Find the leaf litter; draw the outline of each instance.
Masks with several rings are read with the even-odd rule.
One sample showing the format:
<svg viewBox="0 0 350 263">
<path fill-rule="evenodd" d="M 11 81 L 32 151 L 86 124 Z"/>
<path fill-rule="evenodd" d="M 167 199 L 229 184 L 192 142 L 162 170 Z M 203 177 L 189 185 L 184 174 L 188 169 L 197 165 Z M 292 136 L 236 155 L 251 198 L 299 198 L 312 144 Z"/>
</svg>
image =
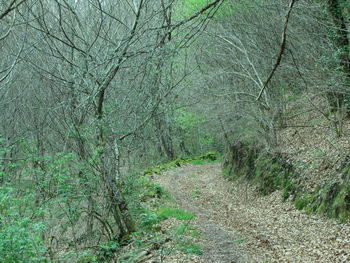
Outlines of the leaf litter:
<svg viewBox="0 0 350 263">
<path fill-rule="evenodd" d="M 175 198 L 180 206 L 196 215 L 196 219 L 192 223 L 201 231 L 200 242 L 205 253 L 194 260 L 182 257 L 179 255 L 167 258 L 162 262 L 207 262 L 228 263 L 251 262 L 301 262 L 305 263 L 310 262 L 350 262 L 350 224 L 338 222 L 320 215 L 310 215 L 295 209 L 293 203 L 289 201 L 283 201 L 281 192 L 277 191 L 268 196 L 257 196 L 255 187 L 241 181 L 230 182 L 222 176 L 221 164 L 206 164 L 204 165 L 191 165 L 168 171 L 153 179 L 159 184 L 168 189 Z M 193 190 L 200 192 L 198 196 L 193 196 Z"/>
</svg>

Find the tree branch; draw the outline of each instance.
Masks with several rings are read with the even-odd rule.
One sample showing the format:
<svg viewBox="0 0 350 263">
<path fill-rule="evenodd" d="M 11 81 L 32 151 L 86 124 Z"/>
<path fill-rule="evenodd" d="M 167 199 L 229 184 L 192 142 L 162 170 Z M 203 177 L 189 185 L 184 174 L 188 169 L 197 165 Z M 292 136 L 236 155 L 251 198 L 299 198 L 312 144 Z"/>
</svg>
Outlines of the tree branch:
<svg viewBox="0 0 350 263">
<path fill-rule="evenodd" d="M 280 46 L 280 50 L 275 63 L 269 75 L 260 91 L 258 97 L 256 98 L 257 102 L 261 97 L 263 92 L 264 92 L 280 64 L 281 60 L 285 50 L 286 42 L 286 34 L 290 16 L 292 10 L 294 5 L 297 0 L 291 0 L 289 5 L 289 9 L 285 18 L 284 27 L 283 29 L 281 42 Z"/>
<path fill-rule="evenodd" d="M 12 1 L 7 9 L 0 14 L 0 20 L 1 20 L 11 12 L 17 8 L 19 6 L 27 0 L 24 0 L 20 1 L 17 5 L 16 2 L 18 0 L 12 0 Z"/>
</svg>

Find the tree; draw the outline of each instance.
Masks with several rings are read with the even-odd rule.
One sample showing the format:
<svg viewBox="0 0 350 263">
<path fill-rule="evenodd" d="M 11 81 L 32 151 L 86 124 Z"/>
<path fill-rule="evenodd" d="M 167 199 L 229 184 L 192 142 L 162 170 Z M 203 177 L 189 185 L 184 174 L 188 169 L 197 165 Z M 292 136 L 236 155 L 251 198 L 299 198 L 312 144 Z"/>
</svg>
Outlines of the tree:
<svg viewBox="0 0 350 263">
<path fill-rule="evenodd" d="M 13 123 L 16 127 L 11 126 L 8 119 L 4 120 L 2 130 L 9 134 L 14 130 L 27 135 L 25 141 L 29 142 L 29 159 L 34 172 L 31 179 L 36 187 L 38 196 L 37 200 L 40 205 L 53 198 L 57 198 L 59 204 L 66 209 L 66 218 L 70 233 L 74 240 L 83 239 L 83 235 L 77 238 L 75 229 L 82 215 L 86 215 L 86 230 L 84 234 L 93 235 L 97 222 L 111 235 L 126 236 L 135 230 L 135 225 L 122 192 L 123 182 L 120 169 L 120 161 L 127 159 L 123 152 L 129 141 L 139 146 L 140 142 L 135 140 L 158 115 L 158 110 L 183 79 L 185 74 L 166 76 L 171 71 L 172 58 L 198 31 L 181 32 L 183 26 L 195 29 L 208 20 L 208 16 L 216 10 L 221 0 L 212 1 L 187 17 L 173 18 L 172 13 L 178 1 L 148 0 L 98 1 L 43 0 L 34 2 L 22 2 L 21 8 L 17 10 L 16 22 L 20 25 L 16 30 L 17 35 L 22 29 L 26 37 L 17 42 L 27 50 L 18 56 L 22 63 L 18 68 L 18 76 L 13 93 L 3 93 L 10 100 L 17 96 L 17 104 L 11 104 L 11 110 L 7 110 L 7 116 L 15 116 Z M 112 228 L 108 227 L 110 218 L 114 220 Z M 77 185 L 81 185 L 77 191 L 72 191 Z M 62 182 L 71 186 L 63 187 Z M 20 149 L 16 143 L 14 149 Z M 68 172 L 64 167 L 71 167 Z"/>
</svg>

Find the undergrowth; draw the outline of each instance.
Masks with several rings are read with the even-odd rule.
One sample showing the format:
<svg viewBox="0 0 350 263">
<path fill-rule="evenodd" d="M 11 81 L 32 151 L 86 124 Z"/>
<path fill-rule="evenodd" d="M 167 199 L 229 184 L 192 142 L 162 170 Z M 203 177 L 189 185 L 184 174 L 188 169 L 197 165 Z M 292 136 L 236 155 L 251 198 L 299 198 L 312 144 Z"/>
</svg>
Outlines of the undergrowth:
<svg viewBox="0 0 350 263">
<path fill-rule="evenodd" d="M 117 236 L 108 241 L 101 242 L 98 246 L 92 249 L 83 251 L 79 257 L 79 263 L 97 263 L 118 262 L 122 263 L 133 262 L 141 262 L 146 260 L 147 256 L 152 255 L 152 259 L 162 262 L 168 257 L 180 253 L 193 254 L 200 255 L 202 252 L 200 247 L 195 240 L 199 236 L 199 232 L 191 225 L 191 221 L 196 217 L 191 213 L 182 209 L 178 208 L 172 196 L 161 186 L 152 182 L 150 177 L 145 176 L 141 173 L 135 173 L 124 178 L 122 185 L 123 194 L 126 199 L 133 217 L 137 223 L 137 231 L 131 235 L 121 239 Z"/>
<path fill-rule="evenodd" d="M 153 167 L 144 170 L 144 175 L 158 175 L 162 172 L 170 169 L 182 166 L 186 164 L 203 165 L 201 164 L 211 163 L 217 161 L 219 158 L 219 154 L 215 152 L 207 152 L 207 153 L 189 158 L 177 158 L 174 160 L 159 164 Z"/>
<path fill-rule="evenodd" d="M 119 249 L 120 246 L 112 246 L 109 244 L 103 248 L 109 248 L 115 256 L 120 255 L 118 262 L 136 262 L 140 260 L 140 256 L 146 253 L 151 253 L 156 255 L 160 261 L 164 261 L 168 256 L 177 254 L 180 251 L 184 253 L 200 255 L 202 252 L 200 247 L 194 240 L 199 237 L 199 232 L 191 225 L 191 221 L 196 217 L 191 213 L 180 208 L 178 208 L 172 196 L 161 186 L 153 183 L 149 177 L 141 175 L 135 175 L 128 178 L 125 184 L 125 195 L 127 199 L 134 217 L 138 223 L 138 230 L 131 237 L 127 249 Z"/>
</svg>

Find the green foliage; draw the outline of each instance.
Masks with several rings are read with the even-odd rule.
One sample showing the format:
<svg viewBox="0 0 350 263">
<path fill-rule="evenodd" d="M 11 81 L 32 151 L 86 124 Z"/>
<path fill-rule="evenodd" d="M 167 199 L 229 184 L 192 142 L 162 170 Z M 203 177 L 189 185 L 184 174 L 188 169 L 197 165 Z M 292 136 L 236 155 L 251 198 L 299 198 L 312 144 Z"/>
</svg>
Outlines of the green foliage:
<svg viewBox="0 0 350 263">
<path fill-rule="evenodd" d="M 219 154 L 215 152 L 208 152 L 206 153 L 201 155 L 195 156 L 192 158 L 178 158 L 172 161 L 166 162 L 158 165 L 152 168 L 147 168 L 149 169 L 144 170 L 143 174 L 146 175 L 160 175 L 162 171 L 165 171 L 170 169 L 173 168 L 179 167 L 185 164 L 190 163 L 198 165 L 213 162 L 219 159 Z"/>
<path fill-rule="evenodd" d="M 212 150 L 216 142 L 216 138 L 206 129 L 202 128 L 206 121 L 206 118 L 198 113 L 188 111 L 184 108 L 180 108 L 175 111 L 175 115 L 174 119 L 175 127 L 179 132 L 181 134 L 181 138 L 183 145 L 186 145 L 187 150 L 186 154 L 193 153 L 198 153 L 200 148 L 200 152 L 207 150 Z"/>
<path fill-rule="evenodd" d="M 203 252 L 200 245 L 196 244 L 189 243 L 191 244 L 184 244 L 183 247 L 184 251 L 189 254 L 202 255 L 203 253 Z"/>
<path fill-rule="evenodd" d="M 119 250 L 120 246 L 118 242 L 113 240 L 105 243 L 101 243 L 99 246 L 99 247 L 96 252 L 97 258 L 97 262 L 102 262 L 100 263 L 106 262 L 110 262 L 115 256 L 115 255 Z"/>
<path fill-rule="evenodd" d="M 165 206 L 166 207 L 161 207 L 156 210 L 158 211 L 153 212 L 143 213 L 141 216 L 140 225 L 143 230 L 152 232 L 156 232 L 160 230 L 158 226 L 158 224 L 162 221 L 170 218 L 174 218 L 178 220 L 185 221 L 186 221 L 190 220 L 194 218 L 194 215 L 181 209 Z"/>
<path fill-rule="evenodd" d="M 151 168 L 149 168 L 145 170 L 144 171 L 144 175 L 154 175 L 152 174 L 156 175 L 160 175 L 161 171 L 161 168 L 155 167 Z"/>
<path fill-rule="evenodd" d="M 45 218 L 41 210 L 37 210 L 37 202 L 43 202 L 42 207 L 46 207 L 51 218 L 60 218 L 69 223 L 62 226 L 62 232 L 68 233 L 70 227 L 77 227 L 80 222 L 82 212 L 81 208 L 89 189 L 94 189 L 98 183 L 86 164 L 80 162 L 76 155 L 71 153 L 60 153 L 50 156 L 36 156 L 33 150 L 28 148 L 27 156 L 30 163 L 36 165 L 25 165 L 21 163 L 15 169 L 21 168 L 21 180 L 16 180 L 16 187 L 0 188 L 0 261 L 5 263 L 28 262 L 49 262 L 46 255 L 43 237 L 45 229 L 39 218 Z M 138 232 L 128 240 L 143 249 L 169 235 L 182 235 L 178 233 L 161 232 L 162 221 L 173 218 L 181 222 L 188 222 L 195 216 L 183 210 L 163 205 L 165 201 L 171 201 L 169 193 L 159 185 L 152 183 L 149 177 L 135 173 L 124 177 L 120 184 L 122 190 L 133 216 L 138 221 Z M 69 248 L 61 253 L 58 260 L 70 262 L 88 263 L 111 262 L 120 256 L 123 240 L 109 240 L 99 244 L 92 249 L 79 251 Z M 191 161 L 191 159 L 179 159 L 163 164 L 158 168 L 150 169 L 151 173 L 180 166 Z M 195 158 L 204 159 L 216 159 L 215 153 L 209 153 Z M 98 162 L 98 148 L 95 156 L 90 159 L 92 165 Z M 183 235 L 199 234 L 186 228 Z M 36 195 L 35 191 L 41 195 L 39 200 Z M 137 258 L 137 252 L 130 253 Z M 16 190 L 18 185 L 22 191 Z M 176 249 L 184 249 L 180 245 Z M 30 147 L 29 143 L 24 147 Z M 195 252 L 195 246 L 191 249 Z"/>
<path fill-rule="evenodd" d="M 295 202 L 295 206 L 298 210 L 302 210 L 303 209 L 308 205 L 309 201 L 309 196 L 308 194 L 304 194 L 302 197 L 298 198 Z"/>
<path fill-rule="evenodd" d="M 206 6 L 209 2 L 208 0 L 185 0 L 181 2 L 180 1 L 177 7 L 176 5 L 175 11 L 176 9 L 175 16 L 176 18 L 181 19 L 188 17 L 189 17 L 202 8 Z"/>
<path fill-rule="evenodd" d="M 282 197 L 284 201 L 288 199 L 289 196 L 293 195 L 296 191 L 297 189 L 296 184 L 294 184 L 292 179 L 288 178 L 287 178 L 284 184 L 284 187 Z"/>
<path fill-rule="evenodd" d="M 140 175 L 131 175 L 126 177 L 123 183 L 123 193 L 125 197 L 128 202 L 133 215 L 137 217 L 145 212 L 141 204 L 153 199 L 157 199 L 158 202 L 161 203 L 165 200 L 169 200 L 171 197 L 168 191 L 161 186 L 152 182 L 149 177 L 144 176 Z"/>
<path fill-rule="evenodd" d="M 257 7 L 260 1 L 254 1 L 242 0 L 240 1 L 224 1 L 216 12 L 215 17 L 217 19 L 223 19 L 234 15 L 238 12 L 244 12 L 249 10 L 249 8 Z M 181 19 L 189 17 L 213 1 L 206 0 L 183 0 L 175 9 L 175 16 L 177 19 Z M 208 11 L 205 13 L 208 14 Z"/>
<path fill-rule="evenodd" d="M 193 242 L 193 238 L 198 238 L 200 235 L 199 231 L 195 228 L 190 225 L 188 221 L 185 223 L 180 225 L 176 230 L 176 237 L 175 239 L 181 250 L 188 254 L 194 254 L 199 255 L 203 254 L 200 245 L 196 244 Z"/>
<path fill-rule="evenodd" d="M 133 235 L 134 244 L 140 247 L 144 251 L 145 247 L 149 247 L 155 244 L 163 244 L 162 254 L 173 253 L 177 250 L 181 250 L 186 253 L 201 254 L 200 247 L 192 242 L 192 237 L 198 237 L 199 233 L 197 230 L 190 226 L 190 220 L 194 218 L 193 214 L 175 207 L 167 205 L 159 206 L 162 202 L 162 200 L 157 199 L 158 201 L 154 208 L 145 209 L 139 218 L 139 231 Z M 162 229 L 162 221 L 172 218 L 180 222 L 185 222 L 178 225 L 177 223 L 170 229 Z M 163 241 L 169 239 L 175 241 L 176 247 L 172 246 L 169 249 Z M 128 254 L 128 258 L 137 258 L 137 253 L 132 254 Z M 151 188 L 160 188 L 156 185 Z M 132 261 L 124 261 L 127 262 L 134 262 Z"/>
<path fill-rule="evenodd" d="M 214 161 L 218 159 L 218 154 L 215 152 L 207 152 L 207 153 L 200 155 L 194 158 L 196 159 L 203 160 L 207 160 Z"/>
<path fill-rule="evenodd" d="M 181 209 L 177 208 L 165 207 L 163 207 L 159 209 L 158 214 L 159 218 L 162 219 L 175 218 L 178 220 L 190 220 L 194 218 L 194 215 Z"/>
<path fill-rule="evenodd" d="M 184 235 L 186 233 L 188 226 L 187 224 L 181 224 L 176 231 L 176 234 L 179 235 Z"/>
<path fill-rule="evenodd" d="M 199 143 L 202 145 L 207 145 L 209 146 L 214 144 L 215 140 L 215 138 L 210 136 L 203 136 L 205 137 L 200 137 L 199 139 Z"/>
<path fill-rule="evenodd" d="M 232 164 L 227 164 L 223 166 L 222 173 L 225 178 L 233 180 L 237 179 L 238 176 L 234 173 L 233 172 L 234 168 Z"/>
<path fill-rule="evenodd" d="M 45 230 L 44 224 L 40 220 L 36 220 L 35 218 L 42 215 L 42 211 L 39 210 L 34 213 L 31 209 L 35 200 L 35 196 L 31 193 L 25 193 L 20 196 L 16 195 L 16 189 L 9 187 L 0 187 L 0 254 L 1 262 L 5 263 L 40 262 L 48 262 L 44 252 L 46 252 L 42 238 L 42 234 Z"/>
<path fill-rule="evenodd" d="M 190 129 L 197 126 L 198 125 L 204 123 L 204 118 L 193 112 L 188 112 L 182 109 L 179 109 L 175 111 L 176 115 L 176 119 L 175 117 L 176 122 L 181 128 L 186 129 Z"/>
<path fill-rule="evenodd" d="M 124 183 L 124 195 L 130 205 L 130 208 L 134 218 L 138 219 L 141 232 L 156 232 L 160 230 L 159 225 L 163 220 L 170 218 L 174 218 L 178 220 L 189 220 L 193 218 L 193 215 L 183 210 L 166 206 L 161 206 L 165 201 L 167 202 L 171 201 L 171 196 L 164 188 L 159 185 L 152 182 L 149 177 L 137 175 L 136 174 L 128 177 L 128 178 Z M 152 206 L 156 204 L 156 208 Z"/>
<path fill-rule="evenodd" d="M 155 213 L 144 213 L 143 215 L 142 213 L 142 218 L 140 222 L 140 225 L 143 230 L 153 232 L 159 231 L 157 226 L 160 222 L 161 221 L 159 215 Z"/>
<path fill-rule="evenodd" d="M 206 161 L 200 160 L 191 160 L 190 162 L 195 165 L 201 165 L 206 163 Z"/>
<path fill-rule="evenodd" d="M 77 263 L 98 263 L 98 259 L 96 255 L 95 257 L 95 252 L 91 250 L 85 250 L 78 254 L 77 256 Z M 69 260 L 68 258 L 67 260 Z"/>
<path fill-rule="evenodd" d="M 200 165 L 208 163 L 211 163 L 219 159 L 219 157 L 218 153 L 214 152 L 207 152 L 207 153 L 193 157 L 193 159 L 187 159 L 187 161 L 191 163 L 196 165 Z"/>
</svg>

